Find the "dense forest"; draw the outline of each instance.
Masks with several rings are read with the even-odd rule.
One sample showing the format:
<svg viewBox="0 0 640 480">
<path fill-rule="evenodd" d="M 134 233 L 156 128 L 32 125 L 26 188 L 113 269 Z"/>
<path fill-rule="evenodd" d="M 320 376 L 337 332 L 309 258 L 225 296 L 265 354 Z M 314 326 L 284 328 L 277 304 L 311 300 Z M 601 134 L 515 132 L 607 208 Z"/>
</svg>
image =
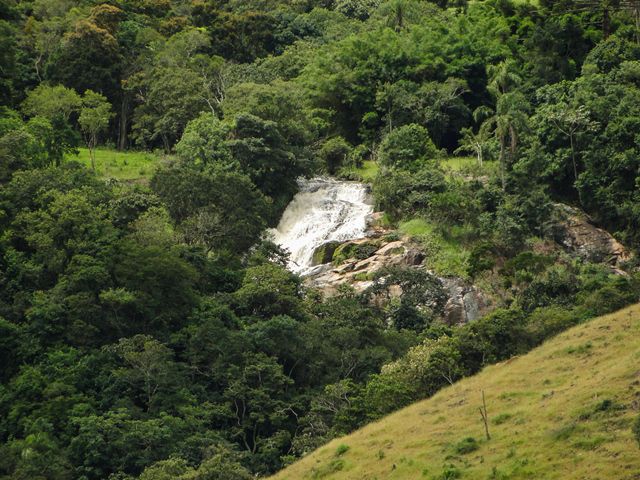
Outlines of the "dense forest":
<svg viewBox="0 0 640 480">
<path fill-rule="evenodd" d="M 330 439 L 390 413 L 490 364 L 526 351 L 573 324 L 639 301 L 640 285 L 635 256 L 613 269 L 604 258 L 578 258 L 551 246 L 558 203 L 579 208 L 633 251 L 640 239 L 640 1 L 611 0 L 451 0 L 0 0 L 0 478 L 16 480 L 247 479 L 271 474 Z M 417 224 L 423 248 L 438 259 L 438 274 L 456 276 L 490 289 L 498 309 L 464 326 L 442 322 L 443 292 L 434 272 L 399 268 L 383 271 L 363 294 L 346 287 L 326 298 L 286 268 L 287 254 L 266 236 L 298 189 L 297 178 L 321 174 L 356 179 L 372 164 L 377 171 L 371 189 L 388 228 Z M 106 179 L 96 173 L 96 150 L 151 151 L 159 158 L 152 175 L 135 182 Z M 402 285 L 403 297 L 387 304 L 373 301 L 391 282 Z M 453 175 L 446 166 L 461 153 L 473 157 L 467 169 Z M 88 165 L 72 160 L 79 147 L 89 151 Z"/>
</svg>

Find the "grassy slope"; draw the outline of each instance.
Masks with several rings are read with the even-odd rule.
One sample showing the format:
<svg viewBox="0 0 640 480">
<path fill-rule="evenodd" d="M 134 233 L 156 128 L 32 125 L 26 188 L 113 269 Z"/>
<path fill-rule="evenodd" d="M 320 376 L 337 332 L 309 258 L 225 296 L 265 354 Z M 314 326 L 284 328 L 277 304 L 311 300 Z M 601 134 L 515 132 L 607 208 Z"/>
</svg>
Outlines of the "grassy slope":
<svg viewBox="0 0 640 480">
<path fill-rule="evenodd" d="M 486 368 L 480 373 L 443 390 L 430 399 L 419 402 L 343 438 L 334 440 L 273 478 L 297 480 L 312 478 L 353 479 L 506 479 L 640 479 L 640 451 L 630 429 L 640 401 L 640 304 L 617 313 L 599 318 L 569 330 L 526 355 Z M 481 390 L 485 390 L 492 440 L 484 440 L 483 426 L 478 409 L 481 403 Z M 479 441 L 479 450 L 466 454 L 457 453 L 454 445 L 470 435 Z M 449 464 L 455 466 L 460 473 L 443 474 Z M 340 445 L 349 446 L 348 451 L 340 456 L 336 453 Z"/>
<path fill-rule="evenodd" d="M 465 170 L 472 170 L 476 173 L 486 175 L 494 174 L 497 167 L 496 162 L 485 162 L 484 167 L 480 169 L 477 165 L 477 161 L 475 157 L 456 157 L 452 156 L 443 160 L 442 164 L 446 171 L 453 172 L 459 172 Z M 363 162 L 363 167 L 349 169 L 344 172 L 361 181 L 369 183 L 373 182 L 379 170 L 379 166 L 375 161 L 370 160 Z"/>
<path fill-rule="evenodd" d="M 96 171 L 101 177 L 110 178 L 126 181 L 144 180 L 150 178 L 159 159 L 158 156 L 150 152 L 144 152 L 128 151 L 124 152 L 101 148 L 96 150 Z M 70 155 L 66 156 L 66 160 L 73 160 L 78 161 L 86 166 L 91 167 L 89 152 L 87 148 L 79 148 L 79 155 Z"/>
</svg>

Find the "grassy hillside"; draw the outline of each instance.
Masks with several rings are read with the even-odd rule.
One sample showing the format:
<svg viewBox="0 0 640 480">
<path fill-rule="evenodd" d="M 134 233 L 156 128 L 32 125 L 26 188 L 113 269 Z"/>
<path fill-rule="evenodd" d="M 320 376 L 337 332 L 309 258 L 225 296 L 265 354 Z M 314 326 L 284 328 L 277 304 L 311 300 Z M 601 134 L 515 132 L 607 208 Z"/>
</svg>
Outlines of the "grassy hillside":
<svg viewBox="0 0 640 480">
<path fill-rule="evenodd" d="M 96 172 L 102 177 L 107 178 L 111 178 L 124 181 L 131 181 L 142 180 L 150 178 L 159 160 L 158 156 L 151 152 L 121 151 L 100 148 L 96 150 Z M 78 148 L 79 155 L 67 155 L 66 160 L 73 160 L 78 161 L 86 166 L 91 167 L 89 152 L 87 148 Z"/>
<path fill-rule="evenodd" d="M 343 438 L 337 439 L 272 478 L 281 480 L 317 479 L 456 479 L 640 479 L 640 450 L 631 432 L 631 424 L 638 414 L 640 398 L 640 304 L 617 313 L 599 318 L 569 330 L 528 354 L 491 367 L 440 392 L 432 398 L 415 404 Z M 479 410 L 482 390 L 485 390 L 491 440 L 485 440 L 484 427 Z"/>
</svg>

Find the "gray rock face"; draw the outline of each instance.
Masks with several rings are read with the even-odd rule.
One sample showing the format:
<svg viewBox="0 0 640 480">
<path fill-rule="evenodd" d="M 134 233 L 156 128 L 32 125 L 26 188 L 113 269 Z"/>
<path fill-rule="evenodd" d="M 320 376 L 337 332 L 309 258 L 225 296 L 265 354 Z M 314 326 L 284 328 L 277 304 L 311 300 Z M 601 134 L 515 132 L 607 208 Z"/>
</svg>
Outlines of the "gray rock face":
<svg viewBox="0 0 640 480">
<path fill-rule="evenodd" d="M 445 321 L 450 325 L 457 325 L 476 320 L 489 311 L 491 303 L 488 297 L 474 286 L 469 284 L 458 278 L 440 278 L 449 294 L 449 298 L 445 306 Z"/>
<path fill-rule="evenodd" d="M 631 258 L 631 253 L 608 232 L 593 225 L 587 214 L 577 208 L 563 204 L 556 204 L 555 207 L 559 220 L 554 226 L 554 238 L 566 250 L 586 260 L 607 263 L 615 267 L 619 267 Z"/>
</svg>

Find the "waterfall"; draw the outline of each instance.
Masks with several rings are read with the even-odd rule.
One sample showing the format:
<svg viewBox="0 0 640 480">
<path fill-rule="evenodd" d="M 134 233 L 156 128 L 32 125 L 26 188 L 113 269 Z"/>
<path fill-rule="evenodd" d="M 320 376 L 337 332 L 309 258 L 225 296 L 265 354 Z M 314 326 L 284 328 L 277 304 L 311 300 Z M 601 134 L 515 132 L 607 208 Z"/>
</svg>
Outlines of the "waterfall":
<svg viewBox="0 0 640 480">
<path fill-rule="evenodd" d="M 275 243 L 290 251 L 289 269 L 302 275 L 313 274 L 319 268 L 312 266 L 312 257 L 316 248 L 330 241 L 345 241 L 363 237 L 367 229 L 367 217 L 373 210 L 366 185 L 356 182 L 340 181 L 328 178 L 299 179 L 300 190 L 287 207 L 277 227 L 271 230 Z"/>
</svg>

